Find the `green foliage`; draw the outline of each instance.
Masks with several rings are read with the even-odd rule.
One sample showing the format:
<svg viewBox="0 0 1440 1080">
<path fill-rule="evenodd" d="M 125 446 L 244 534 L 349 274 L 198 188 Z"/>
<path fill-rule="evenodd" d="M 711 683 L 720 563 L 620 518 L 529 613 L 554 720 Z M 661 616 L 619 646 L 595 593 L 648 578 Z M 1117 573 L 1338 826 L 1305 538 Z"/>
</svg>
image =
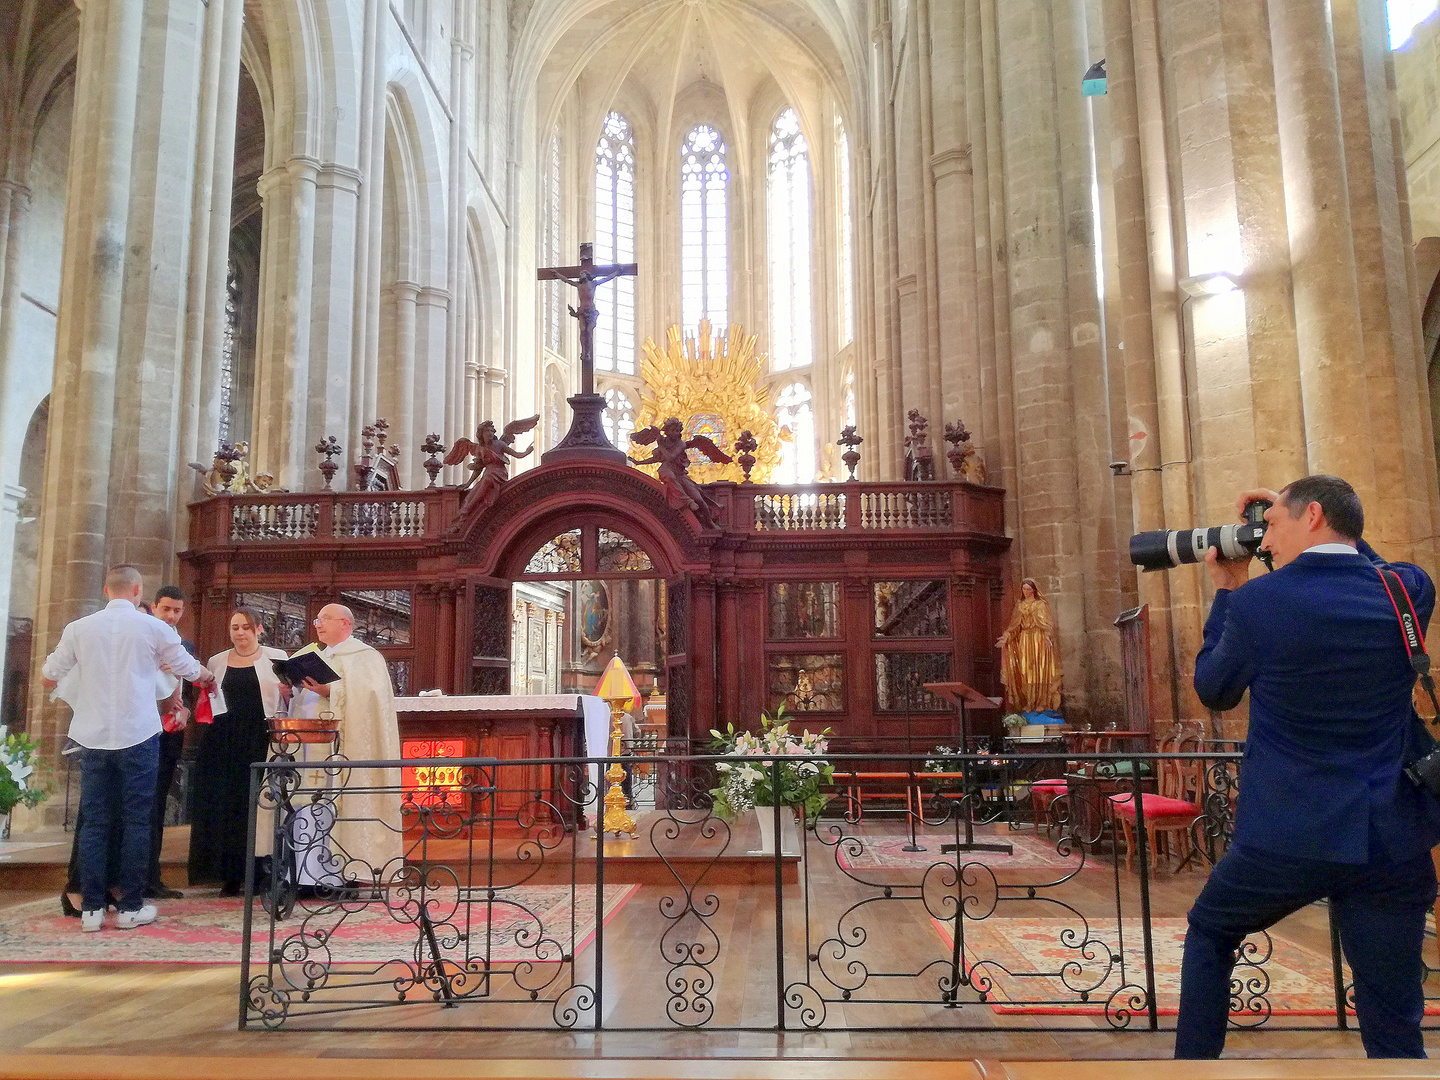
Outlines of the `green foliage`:
<svg viewBox="0 0 1440 1080">
<path fill-rule="evenodd" d="M 37 782 L 36 769 L 39 760 L 38 745 L 25 734 L 10 734 L 4 726 L 0 726 L 0 814 L 9 813 L 17 804 L 33 807 L 44 801 L 49 795 L 48 789 Z"/>
<path fill-rule="evenodd" d="M 817 734 L 806 730 L 797 736 L 789 732 L 789 720 L 782 705 L 773 716 L 762 712 L 760 732 L 735 731 L 733 723 L 728 723 L 723 733 L 717 729 L 710 730 L 715 740 L 711 752 L 743 758 L 743 761 L 716 763 L 721 784 L 710 791 L 716 815 L 728 821 L 757 806 L 779 805 L 802 808 L 807 825 L 813 822 L 829 798 L 823 790 L 833 776 L 833 766 L 821 756 L 826 752 L 831 731 L 828 727 Z"/>
</svg>

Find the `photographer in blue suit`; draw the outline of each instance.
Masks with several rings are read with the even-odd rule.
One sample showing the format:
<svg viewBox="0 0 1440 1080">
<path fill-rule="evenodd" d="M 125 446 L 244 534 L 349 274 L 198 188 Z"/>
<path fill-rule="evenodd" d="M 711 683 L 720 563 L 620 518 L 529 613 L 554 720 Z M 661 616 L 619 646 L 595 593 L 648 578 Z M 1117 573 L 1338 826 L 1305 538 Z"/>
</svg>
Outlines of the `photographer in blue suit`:
<svg viewBox="0 0 1440 1080">
<path fill-rule="evenodd" d="M 1295 481 L 1281 492 L 1247 491 L 1238 502 L 1270 498 L 1263 548 L 1273 554 L 1276 571 L 1248 580 L 1248 560 L 1226 561 L 1210 549 L 1206 563 L 1217 590 L 1196 664 L 1195 689 L 1211 709 L 1231 709 L 1250 691 L 1250 723 L 1240 778 L 1234 845 L 1216 865 L 1188 917 L 1175 1057 L 1216 1058 L 1223 1049 L 1235 951 L 1243 939 L 1322 897 L 1329 899 L 1354 977 L 1356 1007 L 1364 1047 L 1369 1057 L 1425 1057 L 1421 1034 L 1424 925 L 1438 888 L 1429 850 L 1440 838 L 1440 804 L 1402 773 L 1412 728 L 1412 690 L 1415 682 L 1398 616 L 1377 568 L 1395 570 L 1425 627 L 1434 608 L 1435 587 L 1422 569 L 1406 563 L 1387 564 L 1362 540 L 1363 512 L 1358 496 L 1344 479 L 1319 474 Z"/>
</svg>

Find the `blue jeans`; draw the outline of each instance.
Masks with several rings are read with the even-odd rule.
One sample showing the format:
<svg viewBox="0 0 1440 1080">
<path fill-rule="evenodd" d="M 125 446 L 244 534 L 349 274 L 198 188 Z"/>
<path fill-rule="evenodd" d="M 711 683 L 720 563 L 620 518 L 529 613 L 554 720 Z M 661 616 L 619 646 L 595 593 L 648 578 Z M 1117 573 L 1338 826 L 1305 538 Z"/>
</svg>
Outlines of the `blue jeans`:
<svg viewBox="0 0 1440 1080">
<path fill-rule="evenodd" d="M 1321 898 L 1328 898 L 1354 978 L 1355 1004 L 1362 1041 L 1368 1057 L 1425 1058 L 1420 1026 L 1424 1011 L 1422 950 L 1426 914 L 1437 895 L 1436 872 L 1429 853 L 1401 861 L 1378 860 L 1358 865 L 1291 858 L 1272 852 L 1236 846 L 1217 863 L 1189 914 L 1184 953 L 1175 1056 L 1179 1058 L 1218 1058 L 1224 1046 L 1235 952 L 1244 937 L 1272 926 L 1282 918 Z"/>
<path fill-rule="evenodd" d="M 83 749 L 79 753 L 82 772 L 79 841 L 79 867 L 84 910 L 105 909 L 107 902 L 107 857 L 111 830 L 118 830 L 120 836 L 118 878 L 114 883 L 119 891 L 118 906 L 121 911 L 137 911 L 143 904 L 143 893 L 150 861 L 152 809 L 157 775 L 159 735 L 122 750 Z"/>
</svg>

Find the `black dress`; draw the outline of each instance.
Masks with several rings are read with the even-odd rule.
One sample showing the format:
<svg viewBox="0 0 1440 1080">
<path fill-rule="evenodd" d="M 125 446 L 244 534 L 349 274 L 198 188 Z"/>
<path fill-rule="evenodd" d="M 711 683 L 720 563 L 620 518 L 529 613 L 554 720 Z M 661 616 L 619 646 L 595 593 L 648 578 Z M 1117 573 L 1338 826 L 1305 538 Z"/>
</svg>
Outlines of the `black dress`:
<svg viewBox="0 0 1440 1080">
<path fill-rule="evenodd" d="M 228 667 L 220 685 L 228 711 L 217 716 L 203 736 L 197 756 L 192 789 L 191 835 L 188 870 L 190 884 L 218 883 L 231 889 L 243 884 L 249 852 L 246 845 L 249 815 L 250 764 L 267 759 L 269 735 L 258 678 L 253 667 Z"/>
</svg>

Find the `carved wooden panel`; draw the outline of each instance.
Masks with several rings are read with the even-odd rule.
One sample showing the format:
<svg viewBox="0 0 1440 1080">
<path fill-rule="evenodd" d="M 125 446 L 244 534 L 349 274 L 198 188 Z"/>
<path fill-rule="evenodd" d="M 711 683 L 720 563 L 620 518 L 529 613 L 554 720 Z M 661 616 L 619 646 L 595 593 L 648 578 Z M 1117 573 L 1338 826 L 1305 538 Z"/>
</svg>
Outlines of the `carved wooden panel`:
<svg viewBox="0 0 1440 1080">
<path fill-rule="evenodd" d="M 473 658 L 508 659 L 510 630 L 509 605 L 509 588 L 476 584 L 474 588 L 472 635 L 472 654 Z"/>
</svg>

